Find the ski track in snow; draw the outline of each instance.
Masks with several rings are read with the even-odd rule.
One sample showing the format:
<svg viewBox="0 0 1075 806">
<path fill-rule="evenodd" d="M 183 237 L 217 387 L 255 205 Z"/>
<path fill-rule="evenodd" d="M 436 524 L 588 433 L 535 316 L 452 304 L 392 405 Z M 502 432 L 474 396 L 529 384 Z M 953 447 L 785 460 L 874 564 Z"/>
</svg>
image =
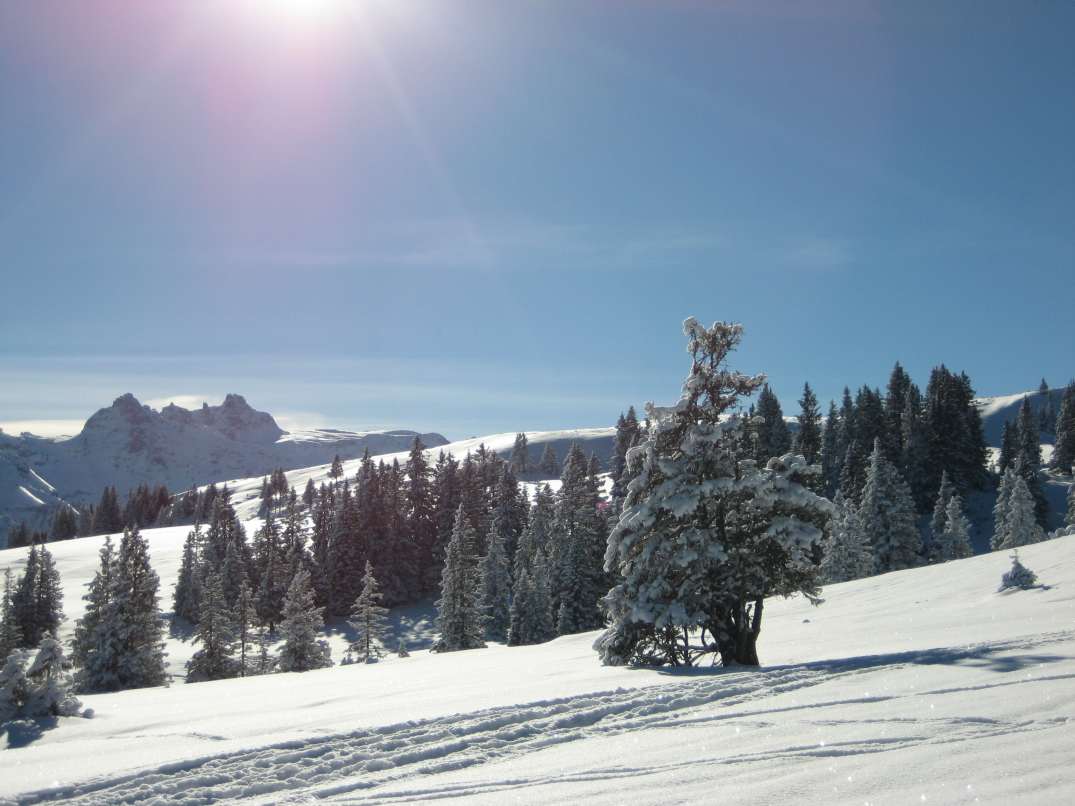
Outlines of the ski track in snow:
<svg viewBox="0 0 1075 806">
<path fill-rule="evenodd" d="M 599 692 L 361 730 L 169 764 L 154 769 L 21 795 L 12 803 L 27 804 L 57 800 L 82 804 L 205 804 L 220 801 L 307 803 L 320 800 L 407 802 L 466 796 L 554 783 L 637 777 L 697 764 L 699 759 L 647 766 L 627 766 L 615 763 L 581 772 L 564 772 L 554 776 L 515 777 L 461 784 L 422 786 L 423 777 L 500 761 L 572 741 L 658 728 L 693 728 L 734 720 L 740 724 L 767 725 L 781 713 L 858 705 L 1073 678 L 1075 674 L 1007 675 L 985 684 L 852 696 L 807 703 L 766 703 L 774 696 L 880 671 L 894 671 L 921 664 L 987 666 L 999 671 L 1017 671 L 1021 661 L 1004 653 L 1037 649 L 1075 639 L 1075 631 L 1062 631 L 1013 640 L 745 671 L 710 670 L 671 676 L 668 685 Z M 962 715 L 958 717 L 879 719 L 893 730 L 883 737 L 824 744 L 796 744 L 757 752 L 720 756 L 714 763 L 735 764 L 880 753 L 927 744 L 935 745 L 1068 727 L 1068 718 L 1010 721 Z M 817 725 L 840 725 L 850 720 L 818 718 Z M 407 788 L 378 792 L 378 788 L 401 781 Z"/>
</svg>

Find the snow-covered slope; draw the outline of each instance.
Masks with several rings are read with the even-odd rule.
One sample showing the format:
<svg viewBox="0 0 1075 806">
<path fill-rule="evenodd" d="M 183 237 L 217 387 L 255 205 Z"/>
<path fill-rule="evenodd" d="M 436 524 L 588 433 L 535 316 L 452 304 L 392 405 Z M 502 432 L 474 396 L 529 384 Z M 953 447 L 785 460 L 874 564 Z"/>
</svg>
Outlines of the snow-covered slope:
<svg viewBox="0 0 1075 806">
<path fill-rule="evenodd" d="M 76 803 L 203 803 L 224 798 L 246 802 L 424 802 L 448 797 L 476 803 L 585 801 L 591 803 L 741 802 L 746 803 L 1067 803 L 1075 799 L 1075 597 L 1075 536 L 1026 547 L 1020 556 L 1048 588 L 1000 594 L 995 589 L 1010 560 L 1003 552 L 831 586 L 819 608 L 799 599 L 769 601 L 760 646 L 762 670 L 696 670 L 691 673 L 602 667 L 591 648 L 592 632 L 533 647 L 501 647 L 444 655 L 419 651 L 380 664 L 84 697 L 97 714 L 90 720 L 62 720 L 53 730 L 18 732 L 0 754 L 0 795 L 26 804 L 53 797 Z M 68 616 L 79 614 L 77 597 L 96 561 L 97 537 L 53 545 L 64 581 Z M 148 530 L 153 561 L 168 593 L 174 581 L 183 529 Z M 0 569 L 22 559 L 23 551 L 0 552 Z"/>
<path fill-rule="evenodd" d="M 63 499 L 73 504 L 96 502 L 104 485 L 116 485 L 122 498 L 127 490 L 142 483 L 163 484 L 172 490 L 267 473 L 278 467 L 297 468 L 331 461 L 335 454 L 348 458 L 358 457 L 367 449 L 376 454 L 407 449 L 417 434 L 412 431 L 356 432 L 333 430 L 316 430 L 288 433 L 280 429 L 270 414 L 252 409 L 241 395 L 228 395 L 221 405 L 191 411 L 172 404 L 157 412 L 128 394 L 91 416 L 78 436 L 61 441 L 24 435 L 17 437 L 0 433 L 0 530 L 5 533 L 7 523 L 25 519 L 35 525 Z M 440 445 L 447 442 L 440 434 L 420 434 L 426 445 Z"/>
<path fill-rule="evenodd" d="M 1004 423 L 1008 421 L 1015 422 L 1024 399 L 1028 399 L 1035 415 L 1039 414 L 1042 407 L 1048 402 L 1056 412 L 1059 408 L 1064 390 L 1060 389 L 1051 389 L 1045 393 L 1036 390 L 1001 396 L 979 398 L 975 400 L 981 414 L 984 434 L 987 444 L 996 448 L 1000 447 Z M 1041 434 L 1043 442 L 1051 446 L 1053 439 L 1050 433 Z"/>
</svg>

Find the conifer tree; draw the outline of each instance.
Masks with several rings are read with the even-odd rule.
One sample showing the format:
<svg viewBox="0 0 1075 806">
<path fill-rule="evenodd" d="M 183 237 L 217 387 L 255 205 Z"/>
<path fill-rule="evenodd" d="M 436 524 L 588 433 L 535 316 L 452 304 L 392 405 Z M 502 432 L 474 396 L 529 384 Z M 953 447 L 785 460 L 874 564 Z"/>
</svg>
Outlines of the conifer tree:
<svg viewBox="0 0 1075 806">
<path fill-rule="evenodd" d="M 511 454 L 510 464 L 513 471 L 517 476 L 523 476 L 529 472 L 530 468 L 530 459 L 529 454 L 528 441 L 525 433 L 520 432 L 516 435 L 514 445 Z"/>
<path fill-rule="evenodd" d="M 77 716 L 81 708 L 81 703 L 72 693 L 72 679 L 67 670 L 68 666 L 61 644 L 50 632 L 46 632 L 42 638 L 36 654 L 26 672 L 26 677 L 30 685 L 25 716 Z"/>
<path fill-rule="evenodd" d="M 1012 563 L 1012 567 L 1002 575 L 1002 580 L 998 592 L 1013 588 L 1029 589 L 1035 586 L 1037 579 L 1036 574 L 1020 562 L 1016 551 L 1011 555 Z"/>
<path fill-rule="evenodd" d="M 43 636 L 47 634 L 55 636 L 64 617 L 62 610 L 63 591 L 60 576 L 51 553 L 43 544 L 39 551 L 38 578 L 35 591 L 34 612 L 34 645 L 38 644 Z"/>
<path fill-rule="evenodd" d="M 164 685 L 168 679 L 165 667 L 164 623 L 161 617 L 158 598 L 159 578 L 151 566 L 147 542 L 138 528 L 125 529 L 117 557 L 117 566 L 112 606 L 116 618 L 112 621 L 121 649 L 116 668 L 118 688 L 125 689 Z"/>
<path fill-rule="evenodd" d="M 382 598 L 371 564 L 367 559 L 362 590 L 354 604 L 349 622 L 356 632 L 356 638 L 351 647 L 360 662 L 372 663 L 385 654 L 384 635 L 388 610 L 380 605 Z"/>
<path fill-rule="evenodd" d="M 915 520 L 915 511 L 909 488 L 895 467 L 884 457 L 879 439 L 876 439 L 869 461 L 859 509 L 861 527 L 873 544 L 876 570 L 880 573 L 911 568 L 918 564 L 922 541 Z"/>
<path fill-rule="evenodd" d="M 77 511 L 71 506 L 66 504 L 62 504 L 57 509 L 53 518 L 50 531 L 53 540 L 65 540 L 70 539 L 76 536 L 78 532 L 78 528 Z"/>
<path fill-rule="evenodd" d="M 26 563 L 13 595 L 13 606 L 15 617 L 19 627 L 22 638 L 22 646 L 27 648 L 35 646 L 40 636 L 40 632 L 36 623 L 37 613 L 37 589 L 39 577 L 39 554 L 37 544 L 32 544 L 28 553 Z"/>
<path fill-rule="evenodd" d="M 743 457 L 742 423 L 722 416 L 763 384 L 763 376 L 750 377 L 728 369 L 726 361 L 741 339 L 741 325 L 719 322 L 707 329 L 691 318 L 684 323 L 692 365 L 679 402 L 666 410 L 648 406 L 649 430 L 641 447 L 643 465 L 629 486 L 623 512 L 606 545 L 605 568 L 621 580 L 603 600 L 612 623 L 594 644 L 604 663 L 615 665 L 633 662 L 692 664 L 698 655 L 690 642 L 691 629 L 711 633 L 724 664 L 759 665 L 756 644 L 766 596 L 816 593 L 823 531 L 831 512 L 831 504 L 802 485 L 805 478 L 821 474 L 796 455 L 772 460 L 764 470 Z"/>
<path fill-rule="evenodd" d="M 119 504 L 117 492 L 115 487 L 105 487 L 100 500 L 94 512 L 92 530 L 94 534 L 112 534 L 120 532 L 124 527 L 122 514 Z"/>
<path fill-rule="evenodd" d="M 1016 453 L 1017 453 L 1016 434 L 1011 422 L 1007 420 L 1003 424 L 1002 431 L 1001 446 L 998 458 L 997 467 L 998 472 L 1002 474 L 1010 467 L 1014 465 Z"/>
<path fill-rule="evenodd" d="M 1017 476 L 1013 468 L 1009 467 L 1002 472 L 995 504 L 993 510 L 994 529 L 990 545 L 991 550 L 1000 550 L 1007 541 L 1008 535 L 1007 520 L 1011 495 Z"/>
<path fill-rule="evenodd" d="M 317 638 L 323 626 L 323 608 L 316 607 L 309 572 L 301 568 L 291 583 L 284 601 L 283 618 L 280 628 L 284 643 L 278 661 L 278 666 L 281 672 L 300 672 L 331 666 L 328 643 Z"/>
<path fill-rule="evenodd" d="M 88 587 L 83 599 L 86 603 L 83 617 L 76 622 L 72 652 L 73 662 L 80 667 L 78 682 L 80 690 L 93 690 L 101 687 L 107 678 L 111 647 L 110 635 L 105 631 L 104 622 L 113 615 L 112 601 L 115 591 L 115 580 L 117 565 L 114 547 L 109 535 L 99 551 L 99 567 Z"/>
<path fill-rule="evenodd" d="M 338 484 L 340 479 L 345 474 L 340 456 L 337 453 L 334 457 L 329 470 L 329 476 Z"/>
<path fill-rule="evenodd" d="M 1054 450 L 1050 463 L 1051 467 L 1065 473 L 1072 473 L 1075 466 L 1075 381 L 1071 381 L 1065 388 L 1055 423 L 1055 432 L 1056 436 Z"/>
<path fill-rule="evenodd" d="M 839 420 L 835 402 L 830 400 L 829 411 L 824 423 L 822 434 L 821 460 L 822 472 L 826 487 L 826 495 L 831 498 L 835 495 L 839 485 L 840 471 L 844 457 L 838 454 L 838 442 Z"/>
<path fill-rule="evenodd" d="M 202 570 L 200 566 L 199 549 L 201 541 L 200 525 L 196 524 L 194 529 L 188 533 L 184 543 L 181 563 L 173 596 L 173 611 L 175 615 L 193 624 L 197 623 L 199 615 L 198 607 L 202 596 L 201 582 Z"/>
<path fill-rule="evenodd" d="M 817 399 L 808 382 L 804 386 L 802 398 L 798 401 L 800 406 L 799 427 L 794 440 L 794 450 L 803 456 L 809 464 L 813 464 L 820 460 L 822 449 L 822 440 L 821 417 Z"/>
<path fill-rule="evenodd" d="M 494 527 L 488 538 L 486 555 L 481 559 L 481 571 L 483 591 L 482 607 L 486 620 L 485 637 L 490 640 L 502 642 L 506 640 L 510 622 L 510 612 L 511 582 L 508 562 L 504 547 L 504 540 Z"/>
<path fill-rule="evenodd" d="M 833 503 L 833 512 L 829 527 L 830 535 L 821 569 L 824 582 L 830 584 L 852 580 L 868 576 L 873 572 L 874 564 L 873 552 L 867 536 L 862 529 L 854 502 L 844 497 L 839 490 Z"/>
<path fill-rule="evenodd" d="M 560 472 L 560 467 L 555 450 L 551 443 L 546 443 L 539 462 L 539 468 L 544 478 L 554 478 L 559 476 Z"/>
<path fill-rule="evenodd" d="M 791 445 L 791 438 L 785 421 L 780 403 L 768 384 L 764 384 L 760 393 L 757 404 L 757 416 L 761 421 L 756 427 L 757 446 L 756 451 L 756 458 L 763 463 L 772 457 L 777 457 L 787 453 Z"/>
<path fill-rule="evenodd" d="M 938 492 L 930 524 L 930 537 L 931 545 L 939 539 L 944 531 L 946 525 L 948 504 L 955 493 L 946 470 L 942 474 L 940 488 Z M 932 555 L 932 548 L 930 554 Z"/>
<path fill-rule="evenodd" d="M 943 528 L 940 534 L 935 537 L 930 546 L 930 561 L 935 562 L 943 562 L 970 557 L 973 553 L 969 535 L 970 529 L 970 523 L 963 513 L 962 500 L 959 495 L 952 495 L 947 504 Z"/>
<path fill-rule="evenodd" d="M 2 593 L 0 597 L 0 667 L 9 654 L 20 646 L 22 642 L 21 630 L 14 610 L 12 577 L 10 568 L 5 568 L 4 573 L 4 581 Z"/>
<path fill-rule="evenodd" d="M 226 600 L 222 576 L 219 572 L 210 572 L 205 581 L 199 611 L 201 615 L 194 640 L 202 646 L 186 665 L 188 683 L 237 677 L 241 669 L 240 664 L 234 658 L 236 631 L 232 613 Z"/>
<path fill-rule="evenodd" d="M 246 676 L 250 667 L 250 652 L 253 642 L 253 636 L 251 629 L 256 621 L 256 609 L 254 596 L 248 583 L 244 580 L 241 585 L 237 599 L 233 616 L 238 655 L 238 670 L 239 676 Z"/>
<path fill-rule="evenodd" d="M 1024 478 L 1016 474 L 1007 503 L 1004 519 L 1005 539 L 999 548 L 1008 549 L 1039 542 L 1045 539 L 1045 534 L 1038 522 L 1035 512 L 1033 497 Z"/>
<path fill-rule="evenodd" d="M 484 647 L 484 615 L 481 608 L 481 575 L 476 563 L 474 547 L 477 539 L 474 528 L 467 521 L 464 506 L 460 504 L 456 517 L 451 539 L 447 547 L 441 585 L 441 597 L 437 603 L 436 627 L 441 635 L 433 648 L 437 652 L 462 650 Z"/>
</svg>

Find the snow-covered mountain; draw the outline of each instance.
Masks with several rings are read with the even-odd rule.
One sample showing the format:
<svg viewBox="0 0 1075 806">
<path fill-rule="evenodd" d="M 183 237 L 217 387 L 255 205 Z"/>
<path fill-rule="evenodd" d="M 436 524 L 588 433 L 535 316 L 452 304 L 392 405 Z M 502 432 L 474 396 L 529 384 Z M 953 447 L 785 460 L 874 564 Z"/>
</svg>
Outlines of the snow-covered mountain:
<svg viewBox="0 0 1075 806">
<path fill-rule="evenodd" d="M 14 436 L 0 433 L 0 530 L 18 519 L 37 523 L 61 501 L 77 504 L 95 502 L 106 485 L 116 485 L 122 499 L 127 490 L 140 484 L 164 484 L 173 492 L 212 482 L 263 475 L 280 466 L 287 469 L 327 463 L 337 454 L 345 458 L 359 457 L 367 449 L 374 455 L 408 449 L 416 435 L 429 447 L 447 443 L 441 434 L 400 431 L 355 432 L 325 429 L 286 433 L 270 414 L 252 409 L 241 395 L 229 394 L 219 406 L 204 405 L 193 411 L 171 404 L 158 411 L 141 404 L 132 394 L 125 394 L 89 418 L 79 435 L 57 441 L 28 435 Z"/>
<path fill-rule="evenodd" d="M 1075 754 L 1075 604 L 1075 535 L 1024 547 L 1019 558 L 1037 573 L 1043 588 L 997 593 L 999 578 L 1010 564 L 1006 551 L 829 586 L 819 608 L 800 598 L 767 600 L 759 669 L 645 669 L 602 667 L 591 647 L 596 632 L 564 637 L 543 645 L 431 654 L 421 634 L 410 642 L 412 656 L 306 672 L 83 696 L 94 719 L 66 718 L 38 733 L 13 734 L 0 749 L 0 802 L 143 803 L 424 802 L 449 798 L 468 803 L 623 803 L 693 802 L 782 803 L 1071 803 L 1075 796 L 1070 760 Z M 64 587 L 64 639 L 83 610 L 82 594 L 98 563 L 99 536 L 51 544 Z M 186 526 L 145 531 L 166 611 L 170 606 Z M 189 636 L 171 635 L 167 649 L 173 672 L 194 652 Z M 0 568 L 22 566 L 26 550 L 0 551 Z M 394 620 L 393 633 L 428 629 L 428 622 Z M 327 634 L 337 661 L 345 639 L 333 624 Z"/>
</svg>

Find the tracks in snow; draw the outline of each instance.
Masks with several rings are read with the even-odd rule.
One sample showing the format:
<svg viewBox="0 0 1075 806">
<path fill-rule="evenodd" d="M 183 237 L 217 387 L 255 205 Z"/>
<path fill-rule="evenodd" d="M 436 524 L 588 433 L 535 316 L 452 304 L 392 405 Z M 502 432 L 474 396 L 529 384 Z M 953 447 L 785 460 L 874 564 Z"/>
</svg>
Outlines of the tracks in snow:
<svg viewBox="0 0 1075 806">
<path fill-rule="evenodd" d="M 921 664 L 964 664 L 995 667 L 997 671 L 1013 671 L 1011 653 L 1072 639 L 1072 632 L 960 648 L 876 656 L 744 672 L 729 671 L 685 676 L 670 675 L 668 684 L 635 689 L 619 689 L 379 727 L 170 764 L 151 770 L 20 796 L 18 804 L 56 800 L 84 804 L 206 804 L 223 800 L 243 801 L 308 802 L 321 799 L 382 800 L 377 788 L 406 779 L 407 790 L 382 793 L 385 801 L 419 800 L 532 785 L 541 781 L 511 781 L 457 788 L 421 789 L 422 777 L 479 765 L 594 736 L 610 736 L 650 728 L 699 726 L 731 719 L 746 720 L 787 712 L 886 701 L 898 695 L 862 695 L 814 703 L 767 707 L 760 702 L 775 695 L 881 670 Z M 881 752 L 924 742 L 962 741 L 1000 734 L 1057 727 L 1052 721 L 1011 724 L 959 719 L 911 722 L 889 720 L 894 731 L 882 741 L 854 741 L 824 746 L 813 745 L 719 758 L 724 763 L 742 763 L 780 758 Z M 660 771 L 655 768 L 627 769 L 617 766 L 586 772 L 590 777 L 626 777 Z M 1026 680 L 1008 678 L 988 685 L 1008 685 Z"/>
</svg>

